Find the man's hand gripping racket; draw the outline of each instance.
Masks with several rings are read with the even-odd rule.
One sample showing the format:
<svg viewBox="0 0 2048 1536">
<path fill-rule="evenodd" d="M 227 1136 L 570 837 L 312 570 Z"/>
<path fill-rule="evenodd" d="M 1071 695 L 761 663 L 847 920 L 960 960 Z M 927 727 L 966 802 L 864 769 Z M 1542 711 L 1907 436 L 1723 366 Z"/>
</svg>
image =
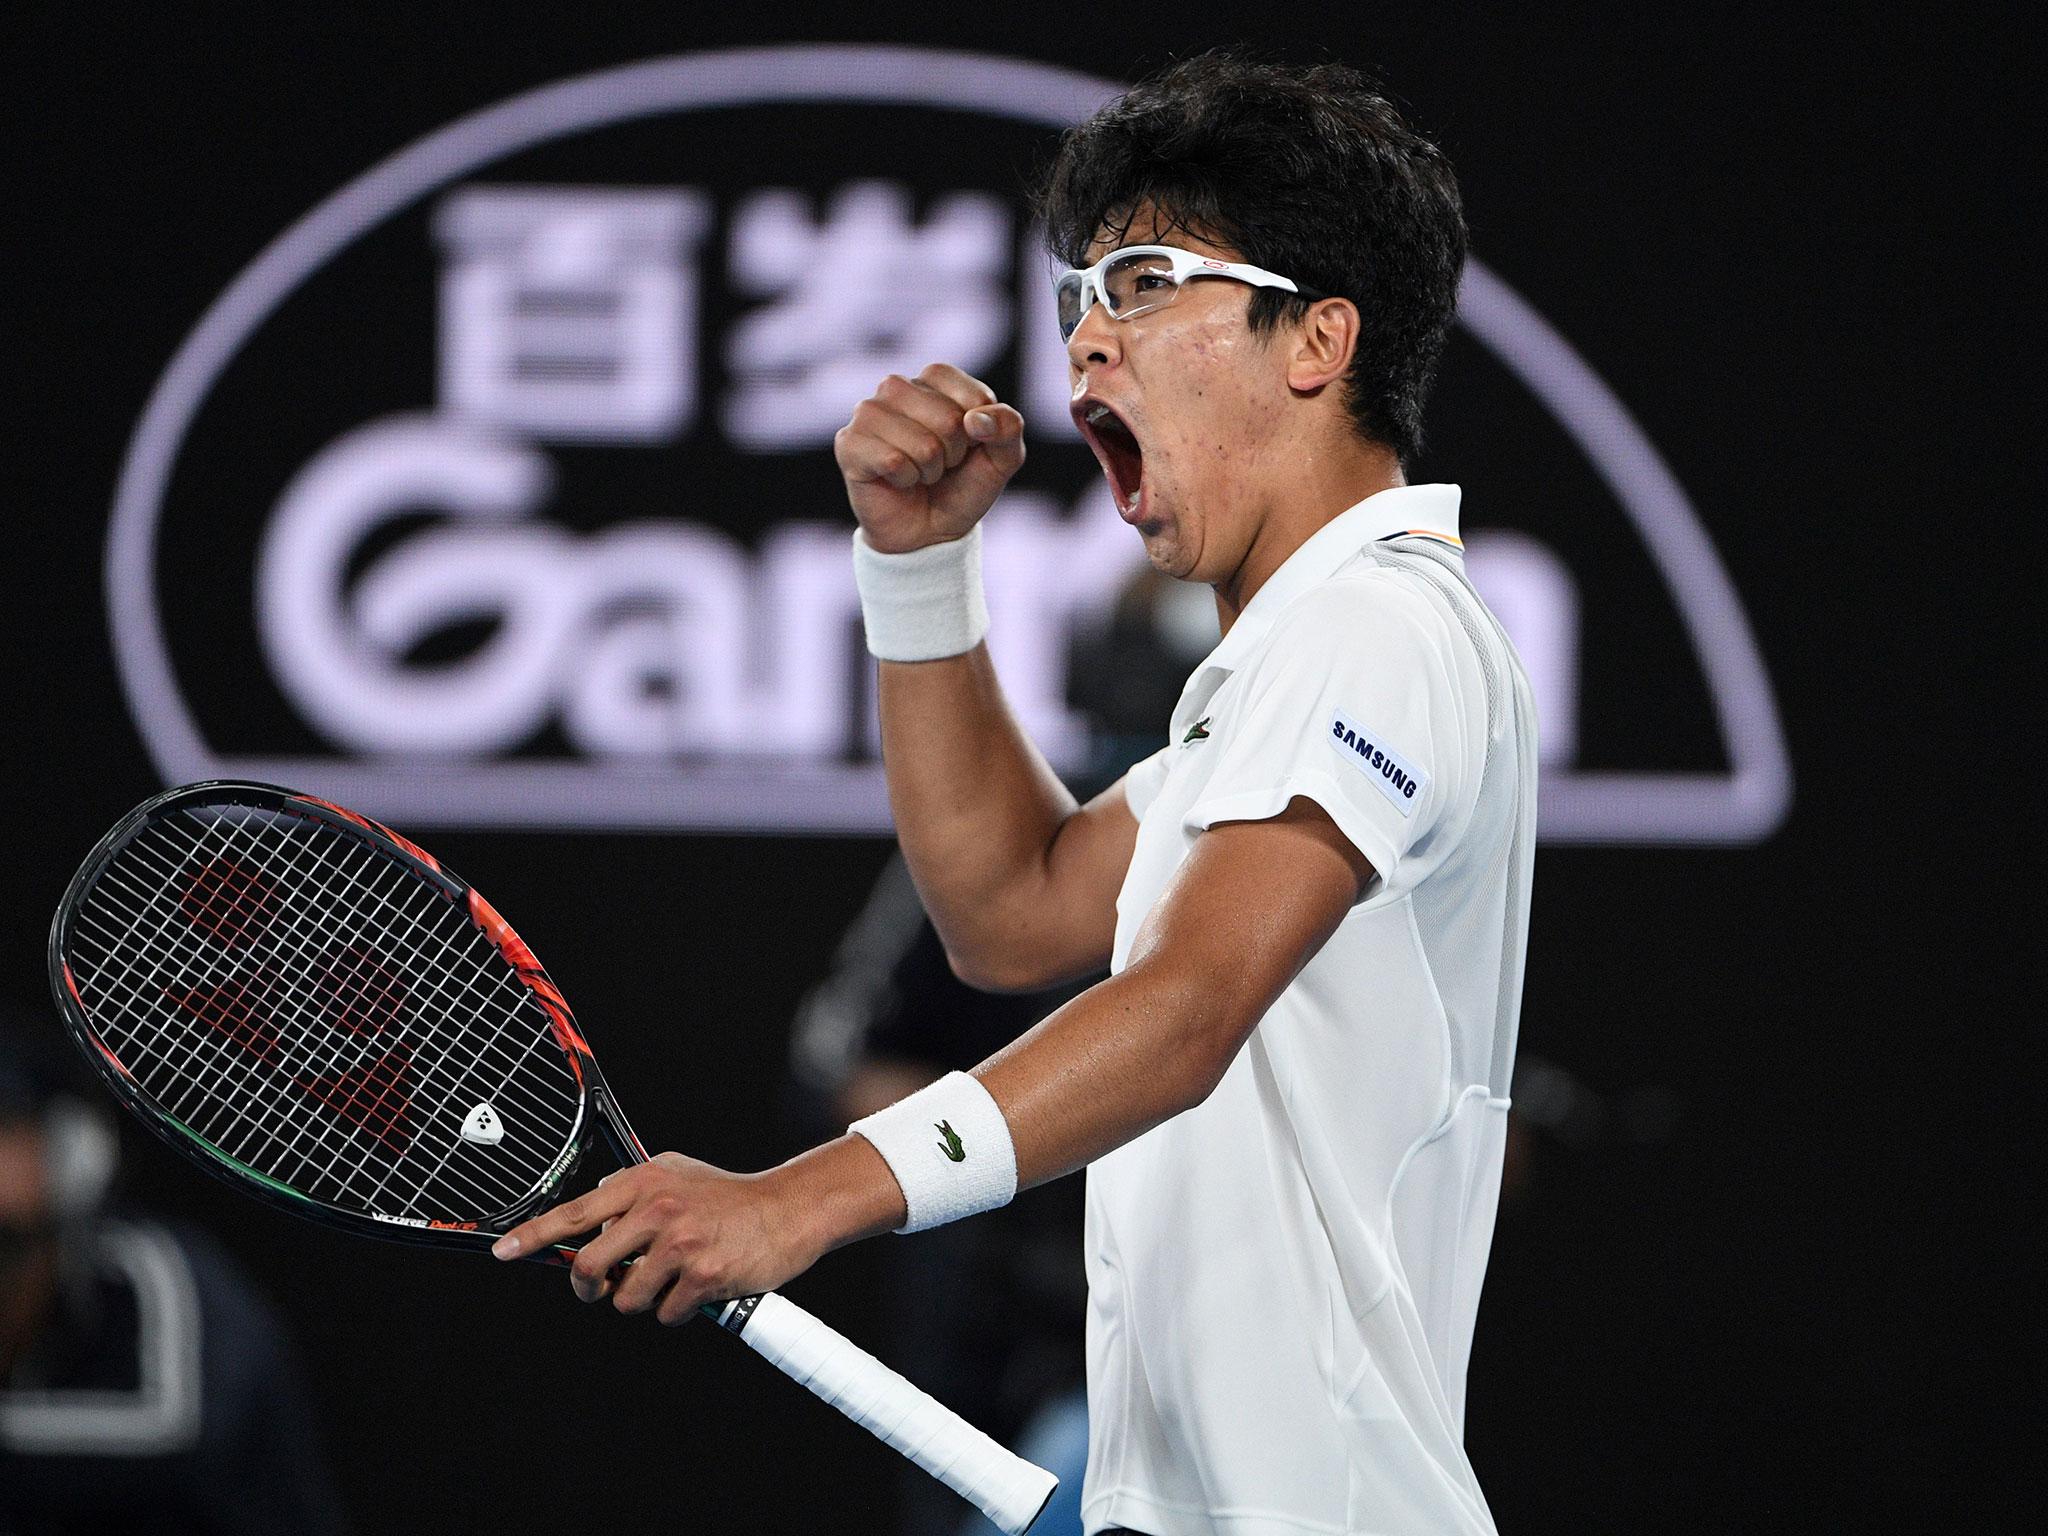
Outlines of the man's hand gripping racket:
<svg viewBox="0 0 2048 1536">
<path fill-rule="evenodd" d="M 502 1233 L 546 1210 L 600 1133 L 626 1167 L 648 1162 L 562 996 L 529 949 L 480 894 L 400 835 L 328 802 L 271 786 L 217 781 L 165 791 L 121 819 L 79 868 L 54 918 L 50 946 L 51 986 L 72 1034 L 116 1097 L 177 1150 L 250 1194 L 298 1215 L 364 1235 L 487 1251 Z M 771 1293 L 704 1304 L 704 1314 L 983 1510 L 1004 1531 L 1022 1533 L 1045 1505 L 1057 1480 L 1013 1454 L 796 1306 Z M 577 1250 L 545 1245 L 521 1256 L 568 1265 Z"/>
</svg>

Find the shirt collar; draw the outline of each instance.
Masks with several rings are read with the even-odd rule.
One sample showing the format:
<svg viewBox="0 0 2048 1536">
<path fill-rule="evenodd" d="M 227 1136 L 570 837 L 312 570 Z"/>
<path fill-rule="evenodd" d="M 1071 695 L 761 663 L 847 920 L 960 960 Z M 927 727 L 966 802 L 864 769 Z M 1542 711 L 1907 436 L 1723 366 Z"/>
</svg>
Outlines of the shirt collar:
<svg viewBox="0 0 2048 1536">
<path fill-rule="evenodd" d="M 1425 536 L 1462 552 L 1458 526 L 1461 489 L 1452 483 L 1392 487 L 1368 497 L 1331 519 L 1300 545 L 1254 594 L 1225 636 L 1189 678 L 1172 719 L 1176 738 L 1270 629 L 1280 613 L 1296 599 L 1336 574 L 1348 561 L 1372 543 L 1405 536 Z"/>
<path fill-rule="evenodd" d="M 1458 525 L 1461 488 L 1453 483 L 1390 487 L 1364 499 L 1331 519 L 1299 546 L 1254 594 L 1222 640 L 1195 673 L 1196 678 L 1211 669 L 1234 671 L 1287 605 L 1336 573 L 1351 558 L 1373 542 L 1406 535 L 1427 536 L 1462 551 Z"/>
</svg>

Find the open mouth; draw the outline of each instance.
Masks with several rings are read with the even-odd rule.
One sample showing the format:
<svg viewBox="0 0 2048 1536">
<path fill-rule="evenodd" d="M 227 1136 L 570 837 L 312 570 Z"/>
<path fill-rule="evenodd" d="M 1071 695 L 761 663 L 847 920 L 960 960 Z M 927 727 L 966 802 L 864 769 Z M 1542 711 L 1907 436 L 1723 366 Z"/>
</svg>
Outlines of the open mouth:
<svg viewBox="0 0 2048 1536">
<path fill-rule="evenodd" d="M 1116 412 L 1100 401 L 1086 401 L 1077 406 L 1075 417 L 1084 437 L 1100 462 L 1110 483 L 1119 511 L 1128 515 L 1138 507 L 1143 482 L 1143 449 L 1132 430 Z"/>
</svg>

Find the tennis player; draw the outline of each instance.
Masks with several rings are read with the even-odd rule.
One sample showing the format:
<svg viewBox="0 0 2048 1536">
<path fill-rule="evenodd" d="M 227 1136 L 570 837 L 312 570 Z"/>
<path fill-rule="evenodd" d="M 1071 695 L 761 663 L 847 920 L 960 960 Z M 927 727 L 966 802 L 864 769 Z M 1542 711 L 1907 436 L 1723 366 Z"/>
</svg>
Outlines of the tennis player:
<svg viewBox="0 0 2048 1536">
<path fill-rule="evenodd" d="M 917 1230 L 1007 1202 L 1017 1189 L 1087 1167 L 1089 1528 L 1165 1536 L 1489 1532 L 1494 1524 L 1461 1444 L 1466 1369 L 1499 1186 L 1527 929 L 1536 798 L 1534 705 L 1513 649 L 1466 579 L 1456 486 L 1405 484 L 1426 392 L 1452 320 L 1465 240 L 1452 169 L 1359 74 L 1332 65 L 1297 71 L 1208 54 L 1136 88 L 1065 137 L 1043 198 L 1074 385 L 1072 411 L 1154 567 L 1213 589 L 1222 641 L 1188 680 L 1161 749 L 1088 804 L 1076 804 L 1014 722 L 985 647 L 978 525 L 1025 457 L 1022 417 L 984 384 L 945 364 L 885 380 L 838 435 L 869 646 L 879 658 L 884 761 L 903 852 L 957 972 L 986 989 L 1027 989 L 1108 966 L 1112 973 L 970 1073 L 953 1073 L 774 1171 L 738 1176 L 669 1153 L 510 1234 L 507 1253 L 610 1223 L 574 1267 L 578 1294 L 680 1322 L 699 1301 L 777 1287 L 833 1247 L 876 1232 Z"/>
</svg>

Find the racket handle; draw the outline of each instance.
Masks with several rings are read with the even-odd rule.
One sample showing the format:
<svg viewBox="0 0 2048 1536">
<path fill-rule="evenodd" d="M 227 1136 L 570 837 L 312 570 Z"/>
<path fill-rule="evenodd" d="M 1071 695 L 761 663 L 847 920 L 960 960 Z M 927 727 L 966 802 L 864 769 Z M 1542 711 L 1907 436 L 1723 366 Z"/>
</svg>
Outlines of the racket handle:
<svg viewBox="0 0 2048 1536">
<path fill-rule="evenodd" d="M 1019 1457 L 823 1323 L 781 1296 L 772 1293 L 723 1304 L 716 1313 L 719 1323 L 787 1374 L 981 1509 L 1007 1536 L 1021 1536 L 1043 1509 L 1059 1483 L 1053 1474 Z"/>
</svg>

